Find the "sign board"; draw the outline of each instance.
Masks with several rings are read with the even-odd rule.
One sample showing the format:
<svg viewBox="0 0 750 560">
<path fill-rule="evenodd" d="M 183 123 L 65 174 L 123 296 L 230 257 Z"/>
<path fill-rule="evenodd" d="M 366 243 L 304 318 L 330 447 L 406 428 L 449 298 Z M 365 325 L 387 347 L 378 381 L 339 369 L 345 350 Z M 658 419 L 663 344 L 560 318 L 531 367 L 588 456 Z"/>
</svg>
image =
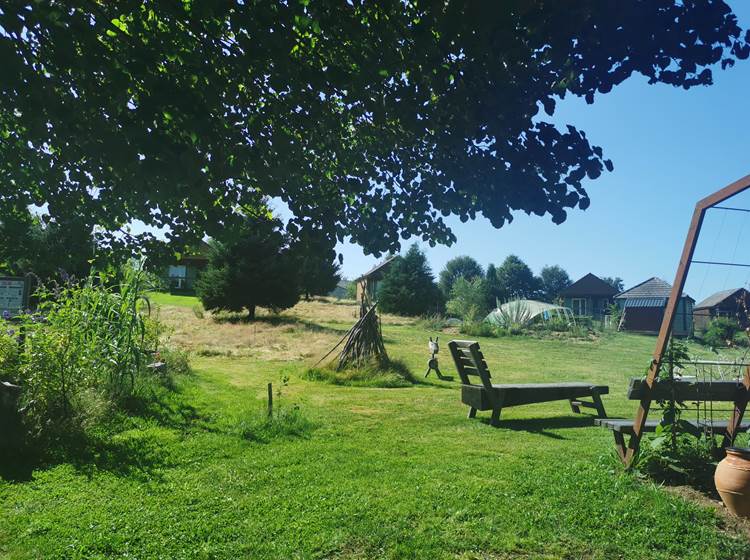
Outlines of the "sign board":
<svg viewBox="0 0 750 560">
<path fill-rule="evenodd" d="M 29 293 L 30 284 L 28 278 L 6 277 L 0 277 L 0 316 L 9 314 L 16 315 L 28 307 Z"/>
</svg>

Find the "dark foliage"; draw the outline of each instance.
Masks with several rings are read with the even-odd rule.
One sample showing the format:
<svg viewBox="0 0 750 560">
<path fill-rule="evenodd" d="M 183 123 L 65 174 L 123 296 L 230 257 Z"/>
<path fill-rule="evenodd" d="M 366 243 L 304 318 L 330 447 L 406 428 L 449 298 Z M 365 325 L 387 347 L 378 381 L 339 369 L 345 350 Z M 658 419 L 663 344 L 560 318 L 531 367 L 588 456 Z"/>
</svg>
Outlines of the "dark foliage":
<svg viewBox="0 0 750 560">
<path fill-rule="evenodd" d="M 624 290 L 624 282 L 622 278 L 618 277 L 603 277 L 602 280 L 620 293 Z"/>
<path fill-rule="evenodd" d="M 423 315 L 440 311 L 443 305 L 442 294 L 436 284 L 424 253 L 414 244 L 409 249 L 404 256 L 400 256 L 395 259 L 385 273 L 379 287 L 377 298 L 380 309 L 385 312 L 414 316 Z"/>
<path fill-rule="evenodd" d="M 506 301 L 510 299 L 532 299 L 538 297 L 541 290 L 541 282 L 539 278 L 535 277 L 531 270 L 520 258 L 515 255 L 509 255 L 496 270 L 497 286 L 496 288 L 499 295 L 499 299 Z"/>
<path fill-rule="evenodd" d="M 299 300 L 298 261 L 288 246 L 287 239 L 278 220 L 260 217 L 246 221 L 241 230 L 226 235 L 226 241 L 212 241 L 208 265 L 196 281 L 196 291 L 206 309 L 238 312 L 246 309 L 251 320 L 255 317 L 256 306 L 277 310 L 293 307 Z"/>
<path fill-rule="evenodd" d="M 467 280 L 484 277 L 484 271 L 481 266 L 476 260 L 469 256 L 459 256 L 452 259 L 447 262 L 444 269 L 440 272 L 439 277 L 438 284 L 445 298 L 449 298 L 455 281 L 459 278 L 463 278 Z"/>
<path fill-rule="evenodd" d="M 570 278 L 566 271 L 560 266 L 555 265 L 553 266 L 547 266 L 543 267 L 540 273 L 541 289 L 541 294 L 544 300 L 550 302 L 554 302 L 558 299 L 560 292 L 571 284 Z"/>
<path fill-rule="evenodd" d="M 499 299 L 500 301 L 503 295 L 498 280 L 497 273 L 497 269 L 494 264 L 488 264 L 485 276 L 485 288 L 488 294 L 487 309 L 495 309 Z"/>
<path fill-rule="evenodd" d="M 55 278 L 71 276 L 79 278 L 86 278 L 91 270 L 91 262 L 95 257 L 95 244 L 91 229 L 83 220 L 73 219 L 66 221 L 47 221 L 26 211 L 4 217 L 0 216 L 0 275 L 18 275 L 33 274 L 43 282 Z"/>
<path fill-rule="evenodd" d="M 443 218 L 452 214 L 465 221 L 481 213 L 497 228 L 511 221 L 514 209 L 564 222 L 567 210 L 590 206 L 584 182 L 614 168 L 601 149 L 571 124 L 560 130 L 538 111 L 553 115 L 557 98 L 570 94 L 592 101 L 637 72 L 650 81 L 687 88 L 712 83 L 712 65 L 730 66 L 750 50 L 730 8 L 723 0 L 680 2 L 631 1 L 390 3 L 374 2 L 93 2 L 5 0 L 0 11 L 0 140 L 2 144 L 0 220 L 44 204 L 57 221 L 85 215 L 85 227 L 101 226 L 109 233 L 105 244 L 159 245 L 153 234 L 116 236 L 123 224 L 138 218 L 150 226 L 169 226 L 169 239 L 176 247 L 195 243 L 206 234 L 215 238 L 243 218 L 235 209 L 260 208 L 264 197 L 278 197 L 292 210 L 291 235 L 322 225 L 329 241 L 346 236 L 376 255 L 399 248 L 401 239 L 413 234 L 433 243 L 456 240 Z"/>
<path fill-rule="evenodd" d="M 294 245 L 293 250 L 298 262 L 299 287 L 302 296 L 307 300 L 314 296 L 327 295 L 335 289 L 341 279 L 340 264 L 335 259 L 335 251 L 329 248 L 325 240 L 314 236 L 306 236 Z"/>
</svg>

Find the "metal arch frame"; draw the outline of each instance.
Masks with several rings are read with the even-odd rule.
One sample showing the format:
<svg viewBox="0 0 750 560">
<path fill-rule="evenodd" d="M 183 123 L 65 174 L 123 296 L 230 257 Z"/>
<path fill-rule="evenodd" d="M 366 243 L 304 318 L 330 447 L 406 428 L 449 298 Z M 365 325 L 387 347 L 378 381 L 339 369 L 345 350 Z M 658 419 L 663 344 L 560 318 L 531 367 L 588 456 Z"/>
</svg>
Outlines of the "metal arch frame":
<svg viewBox="0 0 750 560">
<path fill-rule="evenodd" d="M 688 231 L 680 260 L 658 335 L 656 345 L 646 379 L 644 394 L 640 402 L 634 422 L 632 435 L 627 446 L 623 437 L 617 439 L 617 452 L 624 464 L 630 467 L 638 450 L 650 408 L 654 383 L 659 374 L 663 357 L 669 341 L 677 308 L 690 267 L 706 211 L 720 203 L 750 188 L 750 175 L 745 176 L 699 201 L 696 205 Z M 750 366 L 746 367 L 743 384 L 745 389 L 743 402 L 736 402 L 724 441 L 725 445 L 733 441 L 745 410 L 747 400 L 746 396 L 750 390 Z"/>
</svg>

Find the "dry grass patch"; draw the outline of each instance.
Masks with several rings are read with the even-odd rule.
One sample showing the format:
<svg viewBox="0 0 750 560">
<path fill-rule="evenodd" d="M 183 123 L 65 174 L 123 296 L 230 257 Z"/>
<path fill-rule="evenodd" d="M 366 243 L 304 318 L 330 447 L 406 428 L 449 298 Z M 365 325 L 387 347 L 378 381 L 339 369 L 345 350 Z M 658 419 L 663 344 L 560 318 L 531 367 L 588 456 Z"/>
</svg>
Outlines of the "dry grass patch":
<svg viewBox="0 0 750 560">
<path fill-rule="evenodd" d="M 170 342 L 183 349 L 202 356 L 250 357 L 263 360 L 300 361 L 313 360 L 323 355 L 334 345 L 356 321 L 359 309 L 356 303 L 332 298 L 317 298 L 310 301 L 301 301 L 294 307 L 278 314 L 273 314 L 266 310 L 259 310 L 256 320 L 249 322 L 243 314 L 201 312 L 198 305 L 195 310 L 186 306 L 162 305 L 157 307 L 158 316 L 170 329 Z M 412 324 L 412 320 L 392 315 L 382 315 L 381 320 L 382 324 L 395 325 Z"/>
</svg>

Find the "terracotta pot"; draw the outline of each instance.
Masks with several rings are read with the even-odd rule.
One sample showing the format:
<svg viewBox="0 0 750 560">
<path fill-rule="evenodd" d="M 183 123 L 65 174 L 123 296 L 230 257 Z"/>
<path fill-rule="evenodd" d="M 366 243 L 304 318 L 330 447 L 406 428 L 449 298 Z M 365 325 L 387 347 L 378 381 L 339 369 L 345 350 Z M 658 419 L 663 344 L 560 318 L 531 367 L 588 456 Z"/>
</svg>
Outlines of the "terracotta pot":
<svg viewBox="0 0 750 560">
<path fill-rule="evenodd" d="M 734 514 L 741 517 L 750 518 L 750 448 L 727 448 L 725 457 L 716 468 L 714 479 L 716 488 L 728 510 Z"/>
</svg>

